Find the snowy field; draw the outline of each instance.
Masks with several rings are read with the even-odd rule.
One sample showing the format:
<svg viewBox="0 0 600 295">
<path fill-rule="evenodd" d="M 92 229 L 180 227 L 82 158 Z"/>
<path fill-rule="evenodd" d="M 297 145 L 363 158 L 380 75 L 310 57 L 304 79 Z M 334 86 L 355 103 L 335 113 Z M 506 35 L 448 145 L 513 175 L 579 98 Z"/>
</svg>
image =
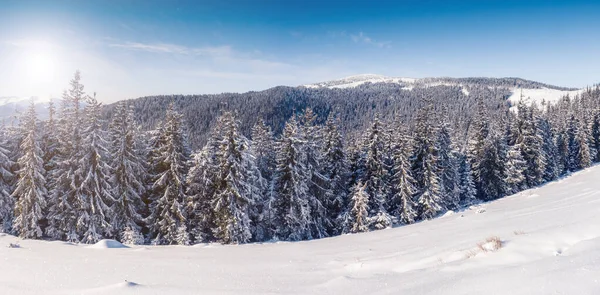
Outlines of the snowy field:
<svg viewBox="0 0 600 295">
<path fill-rule="evenodd" d="M 0 294 L 345 294 L 511 294 L 600 294 L 600 165 L 555 182 L 461 212 L 409 226 L 375 232 L 305 242 L 256 244 L 237 246 L 208 245 L 119 248 L 120 244 L 107 241 L 92 246 L 74 245 L 62 242 L 20 241 L 12 236 L 0 235 Z M 485 243 L 486 239 L 495 236 L 501 240 L 501 247 L 495 251 L 494 243 Z M 20 248 L 8 248 L 9 243 L 20 242 Z"/>
</svg>

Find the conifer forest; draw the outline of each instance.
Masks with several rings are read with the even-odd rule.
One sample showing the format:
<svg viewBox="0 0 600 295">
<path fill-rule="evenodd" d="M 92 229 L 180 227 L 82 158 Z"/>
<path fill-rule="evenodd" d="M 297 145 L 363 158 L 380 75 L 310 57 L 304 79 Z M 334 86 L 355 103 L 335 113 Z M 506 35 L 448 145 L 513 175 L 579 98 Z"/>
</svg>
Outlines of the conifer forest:
<svg viewBox="0 0 600 295">
<path fill-rule="evenodd" d="M 161 96 L 122 101 L 105 106 L 98 102 L 96 95 L 87 93 L 77 71 L 60 100 L 52 102 L 42 115 L 34 104 L 13 123 L 3 125 L 0 136 L 0 230 L 27 239 L 56 240 L 92 244 L 104 239 L 116 239 L 126 244 L 183 245 L 212 242 L 234 244 L 270 241 L 300 241 L 397 227 L 438 217 L 451 210 L 457 212 L 474 204 L 494 200 L 552 181 L 600 161 L 600 88 L 590 88 L 575 97 L 566 96 L 555 103 L 527 103 L 523 100 L 515 105 L 506 100 L 506 89 L 501 87 L 477 86 L 480 81 L 472 81 L 468 96 L 451 85 L 409 90 L 386 84 L 370 84 L 352 89 L 275 88 L 261 92 L 207 96 Z"/>
</svg>

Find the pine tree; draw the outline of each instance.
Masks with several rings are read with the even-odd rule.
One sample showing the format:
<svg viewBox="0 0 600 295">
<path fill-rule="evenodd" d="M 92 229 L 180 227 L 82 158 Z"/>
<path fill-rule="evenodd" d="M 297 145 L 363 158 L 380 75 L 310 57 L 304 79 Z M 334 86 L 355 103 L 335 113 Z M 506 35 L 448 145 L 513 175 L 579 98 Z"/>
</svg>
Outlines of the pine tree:
<svg viewBox="0 0 600 295">
<path fill-rule="evenodd" d="M 307 184 L 309 189 L 308 200 L 310 211 L 310 220 L 311 236 L 314 238 L 322 238 L 328 236 L 327 232 L 330 222 L 328 218 L 325 205 L 332 194 L 329 181 L 324 175 L 321 164 L 322 160 L 322 153 L 323 135 L 320 126 L 316 125 L 317 115 L 308 107 L 302 117 L 302 123 L 300 127 L 300 133 L 303 141 L 302 148 L 303 158 L 305 161 L 304 165 L 307 172 Z"/>
<path fill-rule="evenodd" d="M 17 163 L 19 168 L 17 185 L 14 191 L 10 197 L 17 200 L 15 208 L 15 217 L 13 226 L 19 237 L 29 239 L 38 239 L 42 237 L 43 233 L 40 222 L 43 218 L 43 210 L 46 205 L 46 192 L 42 154 L 37 136 L 36 127 L 37 122 L 34 103 L 32 101 L 28 111 L 22 121 L 22 129 L 25 133 L 20 146 L 22 154 Z"/>
<path fill-rule="evenodd" d="M 592 158 L 593 162 L 600 162 L 600 109 L 595 109 L 591 128 L 592 146 L 593 148 L 596 153 L 592 155 Z"/>
<path fill-rule="evenodd" d="M 346 189 L 348 174 L 348 163 L 344 149 L 342 135 L 332 113 L 331 113 L 326 122 L 324 130 L 323 146 L 322 155 L 322 166 L 323 174 L 328 180 L 328 192 L 324 204 L 327 214 L 327 219 L 325 224 L 328 234 L 333 235 L 339 234 L 341 225 L 338 219 L 340 215 L 346 206 L 346 202 L 345 197 L 347 193 Z"/>
<path fill-rule="evenodd" d="M 213 212 L 211 209 L 211 201 L 214 195 L 216 189 L 217 175 L 218 168 L 215 162 L 216 149 L 212 148 L 214 144 L 209 139 L 209 143 L 201 150 L 195 153 L 191 156 L 189 173 L 186 178 L 186 196 L 187 194 L 186 208 L 189 230 L 195 242 L 207 242 L 215 240 L 213 236 L 214 220 Z"/>
<path fill-rule="evenodd" d="M 225 113 L 222 117 L 223 138 L 219 144 L 218 151 L 216 156 L 219 169 L 216 184 L 214 198 L 211 203 L 215 218 L 214 220 L 215 226 L 213 230 L 214 235 L 219 242 L 227 244 L 238 244 L 248 242 L 251 238 L 251 233 L 250 214 L 249 207 L 254 204 L 256 197 L 253 193 L 252 185 L 245 169 L 243 155 L 248 147 L 245 144 L 238 130 L 238 123 L 231 113 Z"/>
<path fill-rule="evenodd" d="M 143 245 L 145 241 L 144 236 L 137 230 L 127 226 L 124 229 L 120 235 L 120 240 L 123 244 L 128 245 Z"/>
<path fill-rule="evenodd" d="M 539 128 L 538 119 L 534 114 L 536 110 L 535 108 L 525 106 L 523 100 L 519 104 L 518 115 L 519 127 L 519 138 L 517 142 L 520 144 L 522 156 L 527 165 L 527 169 L 525 172 L 526 182 L 528 187 L 533 187 L 543 183 L 546 160 L 543 154 L 543 139 Z"/>
<path fill-rule="evenodd" d="M 108 181 L 110 173 L 110 169 L 107 158 L 108 151 L 106 147 L 108 144 L 105 139 L 105 133 L 102 129 L 102 122 L 100 118 L 100 113 L 102 105 L 97 101 L 95 97 L 90 97 L 87 102 L 84 112 L 86 118 L 85 123 L 85 128 L 82 133 L 83 153 L 80 159 L 78 159 L 78 169 L 74 172 L 81 175 L 81 182 L 79 191 L 82 197 L 80 200 L 80 206 L 78 214 L 77 229 L 82 243 L 95 243 L 101 239 L 114 236 L 113 229 L 109 219 L 112 217 L 112 212 L 110 207 L 115 200 L 112 193 L 112 187 Z"/>
<path fill-rule="evenodd" d="M 450 136 L 450 132 L 446 116 L 442 116 L 442 122 L 439 127 L 437 133 L 436 148 L 438 152 L 438 162 L 440 181 L 442 188 L 442 197 L 446 208 L 454 210 L 458 208 L 460 200 L 460 194 L 456 176 L 457 174 L 457 170 L 456 161 L 453 156 L 453 145 Z"/>
<path fill-rule="evenodd" d="M 545 168 L 543 177 L 544 181 L 551 181 L 557 178 L 560 173 L 558 164 L 559 160 L 558 150 L 554 140 L 554 135 L 549 121 L 545 119 L 539 118 L 538 123 L 539 129 L 542 140 L 542 147 L 543 157 L 545 160 Z"/>
<path fill-rule="evenodd" d="M 568 151 L 568 159 L 567 166 L 569 171 L 573 172 L 590 166 L 591 160 L 589 149 L 587 141 L 587 137 L 584 130 L 581 130 L 580 121 L 572 115 L 568 125 L 567 133 Z"/>
<path fill-rule="evenodd" d="M 387 212 L 388 198 L 390 192 L 387 176 L 388 169 L 385 165 L 385 160 L 384 155 L 386 146 L 384 141 L 385 137 L 383 133 L 384 128 L 377 115 L 376 116 L 366 134 L 363 148 L 366 152 L 365 159 L 365 166 L 364 175 L 362 181 L 365 187 L 365 191 L 369 196 L 369 215 L 372 229 L 383 229 L 391 226 L 393 221 L 392 216 Z"/>
<path fill-rule="evenodd" d="M 509 147 L 507 155 L 505 179 L 506 187 L 506 194 L 514 194 L 524 189 L 525 179 L 524 173 L 526 169 L 526 163 L 523 159 L 521 152 L 521 148 L 518 143 L 514 145 Z"/>
<path fill-rule="evenodd" d="M 414 198 L 416 192 L 415 181 L 413 177 L 409 159 L 411 155 L 411 142 L 409 137 L 402 130 L 399 136 L 396 137 L 394 146 L 393 147 L 393 170 L 394 174 L 392 179 L 394 186 L 394 194 L 392 198 L 391 206 L 393 214 L 401 223 L 406 224 L 414 223 L 417 217 L 417 207 L 415 203 Z"/>
<path fill-rule="evenodd" d="M 460 206 L 463 207 L 468 206 L 476 202 L 477 198 L 477 193 L 471 170 L 471 167 L 467 159 L 467 156 L 461 153 L 455 152 L 455 159 L 457 159 L 458 166 L 457 175 L 458 179 Z"/>
<path fill-rule="evenodd" d="M 494 200 L 504 196 L 506 190 L 505 179 L 504 155 L 503 157 L 505 143 L 502 137 L 492 132 L 485 140 L 483 148 L 483 158 L 479 165 L 479 180 L 477 190 L 480 194 L 480 199 L 487 201 Z"/>
<path fill-rule="evenodd" d="M 12 190 L 12 182 L 15 176 L 11 170 L 14 163 L 9 156 L 10 151 L 6 148 L 9 144 L 5 128 L 3 127 L 0 133 L 0 232 L 9 233 L 12 229 L 12 224 L 14 209 L 14 198 L 10 197 Z"/>
<path fill-rule="evenodd" d="M 182 226 L 186 226 L 186 221 L 184 203 L 186 199 L 185 194 L 185 185 L 186 165 L 188 158 L 188 152 L 185 133 L 182 124 L 182 116 L 175 109 L 172 103 L 167 110 L 163 126 L 159 131 L 157 145 L 157 149 L 153 153 L 154 157 L 153 162 L 157 164 L 155 168 L 156 175 L 152 188 L 152 192 L 156 194 L 151 205 L 151 214 L 146 221 L 149 225 L 151 231 L 152 243 L 160 245 L 176 244 L 186 241 L 182 239 Z"/>
<path fill-rule="evenodd" d="M 111 208 L 112 214 L 110 222 L 113 228 L 113 233 L 119 238 L 137 236 L 141 230 L 142 217 L 140 213 L 142 208 L 142 195 L 145 191 L 145 181 L 147 173 L 144 163 L 143 153 L 138 150 L 139 147 L 138 130 L 133 117 L 133 109 L 128 107 L 124 101 L 117 104 L 116 109 L 109 127 L 111 171 L 110 181 L 112 188 L 112 194 L 115 199 Z M 126 229 L 129 233 L 124 233 Z"/>
<path fill-rule="evenodd" d="M 311 220 L 309 202 L 309 191 L 307 183 L 307 177 L 308 173 L 304 163 L 306 163 L 302 153 L 303 145 L 302 138 L 295 117 L 292 117 L 286 124 L 281 138 L 276 147 L 277 155 L 276 160 L 277 164 L 274 176 L 274 183 L 273 187 L 274 199 L 273 203 L 274 217 L 274 226 L 275 236 L 280 239 L 293 241 L 311 239 L 312 237 L 310 227 Z"/>
<path fill-rule="evenodd" d="M 252 129 L 252 147 L 251 145 L 252 152 L 256 158 L 257 166 L 259 167 L 261 174 L 267 181 L 271 181 L 273 172 L 275 165 L 275 155 L 273 151 L 274 144 L 273 134 L 270 127 L 266 125 L 263 120 L 259 118 L 259 119 Z"/>
<path fill-rule="evenodd" d="M 428 118 L 433 114 L 433 105 L 426 99 L 425 105 L 419 112 L 416 121 L 415 134 L 413 138 L 413 145 L 412 168 L 417 188 L 417 196 L 419 207 L 419 214 L 422 219 L 430 219 L 436 216 L 440 212 L 444 210 L 444 202 L 442 194 L 443 187 L 438 173 L 440 172 L 438 153 L 439 152 L 435 143 L 435 130 L 431 125 Z"/>
<path fill-rule="evenodd" d="M 78 242 L 80 241 L 78 220 L 83 215 L 81 211 L 85 202 L 85 197 L 80 190 L 83 179 L 79 165 L 83 149 L 81 129 L 84 124 L 81 105 L 87 97 L 84 91 L 84 87 L 80 82 L 80 73 L 77 71 L 70 83 L 70 89 L 64 92 L 60 117 L 58 123 L 58 130 L 60 139 L 56 157 L 56 167 L 52 174 L 52 186 L 49 195 L 48 226 L 46 230 L 47 235 L 56 239 Z"/>
<path fill-rule="evenodd" d="M 569 140 L 568 136 L 567 131 L 562 131 L 557 134 L 556 138 L 557 154 L 557 160 L 559 175 L 563 175 L 569 172 Z"/>
<path fill-rule="evenodd" d="M 368 209 L 369 197 L 365 190 L 365 186 L 360 181 L 353 187 L 351 195 L 352 196 L 350 200 L 350 209 L 346 216 L 344 223 L 344 233 L 354 233 L 365 232 L 369 230 L 369 222 Z"/>
</svg>

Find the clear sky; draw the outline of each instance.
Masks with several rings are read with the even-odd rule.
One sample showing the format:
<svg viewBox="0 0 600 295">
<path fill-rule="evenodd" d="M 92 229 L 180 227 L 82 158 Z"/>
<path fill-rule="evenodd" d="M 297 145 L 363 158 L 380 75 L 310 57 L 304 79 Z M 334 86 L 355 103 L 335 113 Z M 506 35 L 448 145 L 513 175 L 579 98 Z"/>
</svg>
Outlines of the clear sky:
<svg viewBox="0 0 600 295">
<path fill-rule="evenodd" d="M 260 90 L 279 85 L 297 85 L 334 79 L 356 74 L 371 73 L 400 77 L 467 76 L 520 77 L 562 86 L 583 87 L 600 82 L 600 1 L 505 1 L 483 0 L 478 1 L 304 0 L 258 0 L 134 1 L 130 0 L 78 1 L 22 1 L 0 0 L 0 96 L 60 96 L 75 70 L 80 69 L 87 92 L 98 92 L 98 98 L 106 102 L 154 94 L 188 94 L 234 92 Z"/>
</svg>

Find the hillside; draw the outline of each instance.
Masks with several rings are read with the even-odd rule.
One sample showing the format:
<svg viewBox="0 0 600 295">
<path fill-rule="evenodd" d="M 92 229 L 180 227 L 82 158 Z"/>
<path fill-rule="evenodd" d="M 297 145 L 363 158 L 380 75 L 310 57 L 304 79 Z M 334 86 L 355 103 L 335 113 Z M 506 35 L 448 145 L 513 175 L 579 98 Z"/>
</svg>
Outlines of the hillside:
<svg viewBox="0 0 600 295">
<path fill-rule="evenodd" d="M 436 108 L 447 108 L 449 118 L 455 130 L 466 129 L 464 117 L 459 118 L 457 114 L 471 113 L 477 97 L 483 97 L 489 109 L 493 112 L 502 112 L 505 108 L 514 106 L 522 96 L 527 100 L 554 102 L 567 94 L 573 97 L 582 91 L 516 78 L 425 78 L 421 79 L 401 78 L 392 78 L 376 75 L 361 75 L 338 80 L 295 87 L 282 86 L 255 92 L 239 93 L 227 93 L 211 95 L 168 95 L 144 97 L 132 100 L 137 114 L 136 118 L 144 130 L 151 130 L 163 119 L 165 107 L 172 102 L 184 113 L 187 123 L 191 145 L 194 149 L 203 146 L 216 118 L 225 111 L 235 111 L 241 123 L 242 132 L 248 137 L 253 126 L 260 117 L 279 135 L 284 124 L 292 115 L 300 113 L 307 107 L 311 107 L 320 118 L 318 122 L 322 123 L 330 113 L 338 114 L 342 130 L 347 134 L 358 132 L 377 114 L 384 120 L 390 120 L 398 116 L 410 124 L 424 97 L 432 100 Z M 106 118 L 110 118 L 114 104 L 106 108 Z"/>
<path fill-rule="evenodd" d="M 595 166 L 540 187 L 436 219 L 398 228 L 310 241 L 255 244 L 236 246 L 209 245 L 115 248 L 115 244 L 105 241 L 93 246 L 74 245 L 62 242 L 20 241 L 20 248 L 9 248 L 4 246 L 19 241 L 14 236 L 0 235 L 0 255 L 3 259 L 0 269 L 0 294 L 300 294 L 554 294 L 600 294 L 600 186 L 597 181 L 600 176 L 600 166 Z M 502 247 L 496 251 L 482 251 L 477 244 L 495 235 L 502 241 Z M 491 249 L 490 245 L 484 244 L 482 248 Z"/>
</svg>

